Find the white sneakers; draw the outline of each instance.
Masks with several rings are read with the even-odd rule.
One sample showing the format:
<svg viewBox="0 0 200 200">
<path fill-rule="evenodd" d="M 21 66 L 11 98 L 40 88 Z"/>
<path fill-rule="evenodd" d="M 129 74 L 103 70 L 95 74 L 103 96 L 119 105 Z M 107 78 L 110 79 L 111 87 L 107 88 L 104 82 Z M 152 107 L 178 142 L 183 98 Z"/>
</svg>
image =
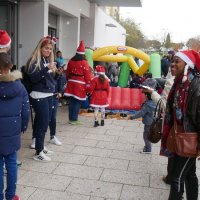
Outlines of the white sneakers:
<svg viewBox="0 0 200 200">
<path fill-rule="evenodd" d="M 46 155 L 50 155 L 53 154 L 53 151 L 51 151 L 45 148 L 47 147 L 44 147 L 44 149 L 38 154 L 40 155 L 35 155 L 33 158 L 34 160 L 39 161 L 46 162 L 51 161 L 51 158 Z"/>
<path fill-rule="evenodd" d="M 49 141 L 51 144 L 55 144 L 56 145 L 61 146 L 62 144 L 56 136 L 54 136 L 54 138 Z M 30 146 L 29 145 L 30 149 L 35 149 L 35 141 L 36 141 L 34 137 L 32 140 L 32 142 Z"/>
<path fill-rule="evenodd" d="M 51 151 L 45 148 L 47 147 L 44 147 L 44 149 L 38 154 L 40 155 L 35 155 L 33 158 L 34 160 L 43 162 L 47 162 L 51 161 L 51 158 L 47 156 L 53 154 L 53 151 Z M 58 145 L 62 145 L 62 144 L 58 139 L 58 138 L 54 136 L 54 138 L 52 138 L 49 142 L 52 144 Z M 30 146 L 31 149 L 35 149 L 35 137 L 34 139 L 33 137 L 32 142 Z"/>
<path fill-rule="evenodd" d="M 49 142 L 52 144 L 58 145 L 59 146 L 63 144 L 58 140 L 58 139 L 55 135 L 54 138 L 52 138 Z"/>
<path fill-rule="evenodd" d="M 35 155 L 33 158 L 34 160 L 43 162 L 47 162 L 51 161 L 51 158 L 45 155 L 44 150 L 40 152 L 39 155 Z"/>
</svg>

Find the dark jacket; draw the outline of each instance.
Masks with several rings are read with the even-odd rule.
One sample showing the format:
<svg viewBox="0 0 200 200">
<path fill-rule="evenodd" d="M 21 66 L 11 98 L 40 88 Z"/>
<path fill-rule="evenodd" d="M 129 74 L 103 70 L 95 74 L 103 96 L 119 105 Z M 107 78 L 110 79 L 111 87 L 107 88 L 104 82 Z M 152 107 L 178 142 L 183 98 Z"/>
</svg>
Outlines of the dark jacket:
<svg viewBox="0 0 200 200">
<path fill-rule="evenodd" d="M 186 112 L 183 123 L 184 129 L 187 132 L 198 132 L 199 134 L 199 143 L 198 148 L 200 151 L 200 77 L 198 76 L 196 76 L 192 81 L 189 88 L 188 93 L 186 104 Z"/>
<path fill-rule="evenodd" d="M 6 75 L 0 75 L 0 155 L 8 155 L 13 153 L 20 148 L 20 136 L 21 132 L 25 132 L 27 129 L 29 120 L 30 110 L 28 95 L 25 89 L 20 80 L 18 80 L 22 78 L 20 71 L 15 71 Z"/>
<path fill-rule="evenodd" d="M 31 82 L 32 90 L 33 91 L 35 91 L 47 93 L 54 93 L 55 91 L 55 84 L 54 73 L 50 72 L 48 67 L 45 67 L 45 64 L 43 58 L 41 61 L 40 68 L 42 69 L 36 69 L 34 64 L 30 67 L 28 72 L 28 76 Z M 47 63 L 48 63 L 47 59 L 46 62 Z"/>
</svg>

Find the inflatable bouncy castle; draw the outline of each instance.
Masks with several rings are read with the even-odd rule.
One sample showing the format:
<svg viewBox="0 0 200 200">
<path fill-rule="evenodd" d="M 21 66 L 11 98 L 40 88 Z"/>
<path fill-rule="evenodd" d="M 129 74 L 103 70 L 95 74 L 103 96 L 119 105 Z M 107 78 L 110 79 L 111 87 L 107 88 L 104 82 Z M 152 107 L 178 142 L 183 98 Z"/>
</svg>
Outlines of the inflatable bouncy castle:
<svg viewBox="0 0 200 200">
<path fill-rule="evenodd" d="M 133 89 L 127 88 L 130 71 L 131 70 L 136 74 L 140 76 L 149 70 L 155 78 L 160 77 L 160 56 L 157 54 L 153 54 L 150 56 L 143 52 L 134 48 L 126 46 L 109 46 L 101 48 L 94 51 L 90 49 L 86 49 L 86 57 L 90 66 L 93 67 L 93 61 L 112 62 L 118 62 L 122 63 L 120 72 L 118 80 L 118 87 L 111 87 L 109 99 L 109 105 L 108 109 L 119 110 L 140 110 L 141 106 L 145 99 L 144 95 L 141 91 L 141 89 Z M 133 58 L 137 58 L 142 60 L 143 64 L 139 67 Z M 149 68 L 150 65 L 150 70 Z"/>
</svg>

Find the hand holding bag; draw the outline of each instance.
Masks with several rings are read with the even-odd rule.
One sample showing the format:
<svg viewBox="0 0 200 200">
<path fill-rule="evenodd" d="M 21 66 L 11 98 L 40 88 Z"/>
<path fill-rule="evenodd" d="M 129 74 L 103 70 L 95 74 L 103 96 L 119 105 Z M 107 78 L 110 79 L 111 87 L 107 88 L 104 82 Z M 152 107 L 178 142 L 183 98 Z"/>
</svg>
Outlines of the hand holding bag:
<svg viewBox="0 0 200 200">
<path fill-rule="evenodd" d="M 162 99 L 160 99 L 157 104 L 156 107 L 154 114 L 153 121 L 150 127 L 149 133 L 148 136 L 148 140 L 152 143 L 156 143 L 160 141 L 162 134 L 162 130 L 163 118 L 163 114 L 161 106 L 161 103 Z"/>
<path fill-rule="evenodd" d="M 180 156 L 183 157 L 197 157 L 198 153 L 198 133 L 196 132 L 184 132 L 184 130 L 179 130 L 182 129 L 179 125 L 178 127 L 176 121 L 171 129 L 167 139 L 167 149 L 173 153 L 175 153 Z"/>
</svg>

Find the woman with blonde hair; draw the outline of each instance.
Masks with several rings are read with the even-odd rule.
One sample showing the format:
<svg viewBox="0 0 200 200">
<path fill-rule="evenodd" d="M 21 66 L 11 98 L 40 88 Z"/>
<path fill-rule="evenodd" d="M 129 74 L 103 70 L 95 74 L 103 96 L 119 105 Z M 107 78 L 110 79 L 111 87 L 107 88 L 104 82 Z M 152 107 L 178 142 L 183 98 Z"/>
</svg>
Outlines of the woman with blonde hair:
<svg viewBox="0 0 200 200">
<path fill-rule="evenodd" d="M 46 155 L 52 154 L 52 151 L 47 150 L 44 146 L 45 134 L 47 130 L 49 123 L 52 110 L 53 96 L 55 89 L 55 85 L 56 83 L 54 78 L 56 70 L 56 66 L 54 62 L 54 55 L 53 51 L 54 47 L 54 43 L 48 36 L 41 39 L 32 54 L 27 63 L 26 68 L 26 72 L 29 78 L 31 84 L 31 88 L 30 97 L 31 104 L 35 112 L 35 115 L 33 127 L 33 138 L 34 138 L 36 154 L 33 159 L 37 161 L 49 161 L 52 159 Z"/>
</svg>

